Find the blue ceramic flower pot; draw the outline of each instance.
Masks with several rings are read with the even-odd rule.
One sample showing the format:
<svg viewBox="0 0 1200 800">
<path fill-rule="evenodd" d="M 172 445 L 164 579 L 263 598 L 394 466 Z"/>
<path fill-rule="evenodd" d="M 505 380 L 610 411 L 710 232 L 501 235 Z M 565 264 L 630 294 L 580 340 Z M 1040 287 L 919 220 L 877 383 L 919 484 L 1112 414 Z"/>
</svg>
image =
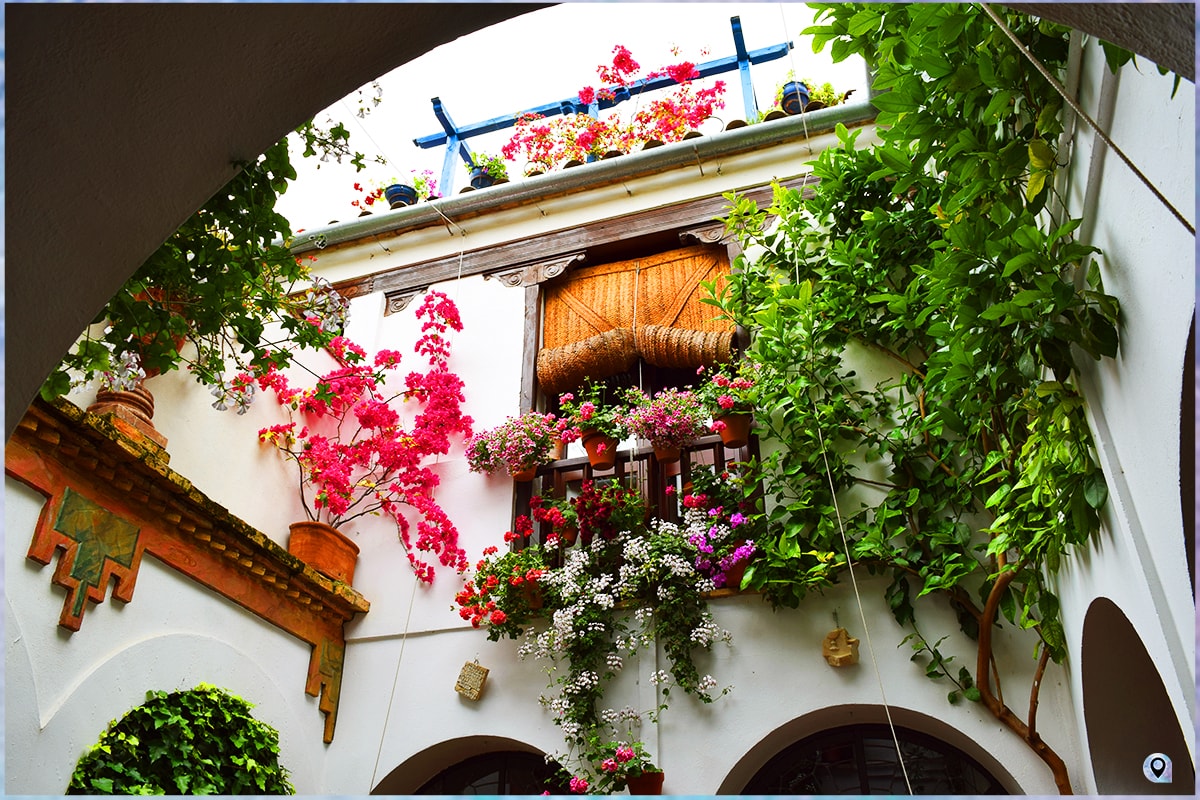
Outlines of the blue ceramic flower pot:
<svg viewBox="0 0 1200 800">
<path fill-rule="evenodd" d="M 414 204 L 417 202 L 417 193 L 414 187 L 401 184 L 394 184 L 386 187 L 384 194 L 390 208 L 395 209 Z"/>
<path fill-rule="evenodd" d="M 470 185 L 476 189 L 481 189 L 493 185 L 496 180 L 482 168 L 477 168 L 471 171 L 470 180 Z"/>
<path fill-rule="evenodd" d="M 786 114 L 795 115 L 803 112 L 809 101 L 810 94 L 807 86 L 801 82 L 788 82 L 783 89 L 781 106 Z"/>
</svg>

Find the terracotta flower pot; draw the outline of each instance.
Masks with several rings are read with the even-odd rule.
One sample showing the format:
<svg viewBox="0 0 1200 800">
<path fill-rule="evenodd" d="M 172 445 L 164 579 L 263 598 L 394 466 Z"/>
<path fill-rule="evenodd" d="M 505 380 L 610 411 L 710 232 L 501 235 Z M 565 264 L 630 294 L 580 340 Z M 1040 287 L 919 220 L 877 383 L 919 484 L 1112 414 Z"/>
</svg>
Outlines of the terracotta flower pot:
<svg viewBox="0 0 1200 800">
<path fill-rule="evenodd" d="M 725 570 L 725 588 L 731 589 L 735 591 L 740 591 L 743 578 L 751 556 L 736 561 Z M 741 540 L 735 545 L 735 549 L 746 543 L 746 540 Z"/>
<path fill-rule="evenodd" d="M 672 447 L 668 446 L 664 447 L 654 446 L 653 450 L 656 460 L 660 463 L 666 464 L 678 462 L 681 457 L 681 449 L 678 447 Z"/>
<path fill-rule="evenodd" d="M 534 480 L 537 474 L 538 467 L 536 465 L 528 468 L 521 469 L 515 472 L 510 472 L 512 479 L 516 482 L 530 482 Z"/>
<path fill-rule="evenodd" d="M 291 523 L 287 547 L 289 552 L 319 572 L 335 580 L 352 585 L 359 549 L 355 543 L 335 528 L 325 523 L 310 521 Z"/>
<path fill-rule="evenodd" d="M 716 417 L 714 421 L 723 423 L 723 427 L 718 431 L 725 447 L 733 449 L 744 447 L 748 443 L 750 429 L 753 415 L 744 413 L 735 413 Z"/>
<path fill-rule="evenodd" d="M 588 456 L 590 465 L 594 468 L 600 470 L 608 470 L 615 466 L 618 440 L 614 438 L 595 432 L 589 432 L 583 436 L 582 442 Z"/>
<path fill-rule="evenodd" d="M 664 772 L 645 772 L 638 776 L 629 776 L 626 780 L 630 795 L 661 795 L 665 776 Z"/>
</svg>

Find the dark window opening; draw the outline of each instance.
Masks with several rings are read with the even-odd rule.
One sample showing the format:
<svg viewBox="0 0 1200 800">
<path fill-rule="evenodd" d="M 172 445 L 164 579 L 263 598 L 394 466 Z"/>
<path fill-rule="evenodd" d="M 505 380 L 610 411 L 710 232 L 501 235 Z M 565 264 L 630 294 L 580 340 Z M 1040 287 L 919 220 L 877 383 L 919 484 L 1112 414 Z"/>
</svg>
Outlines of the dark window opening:
<svg viewBox="0 0 1200 800">
<path fill-rule="evenodd" d="M 500 751 L 473 756 L 445 769 L 417 790 L 414 795 L 539 795 L 548 790 L 552 795 L 569 794 L 569 787 L 555 777 L 562 772 L 556 762 L 547 763 L 543 756 L 523 751 Z"/>
<path fill-rule="evenodd" d="M 909 793 L 891 731 L 885 724 L 862 724 L 823 731 L 786 747 L 765 764 L 744 787 L 741 795 L 904 795 Z M 972 758 L 956 748 L 934 737 L 904 728 L 895 728 L 904 765 L 913 794 L 1007 794 L 1002 785 Z"/>
</svg>

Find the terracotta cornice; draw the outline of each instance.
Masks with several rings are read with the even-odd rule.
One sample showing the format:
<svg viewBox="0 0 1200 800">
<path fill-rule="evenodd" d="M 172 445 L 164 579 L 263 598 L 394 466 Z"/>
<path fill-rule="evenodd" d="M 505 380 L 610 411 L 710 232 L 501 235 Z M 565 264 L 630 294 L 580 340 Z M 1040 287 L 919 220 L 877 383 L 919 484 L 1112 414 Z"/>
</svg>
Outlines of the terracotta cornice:
<svg viewBox="0 0 1200 800">
<path fill-rule="evenodd" d="M 64 400 L 48 403 L 38 400 L 27 411 L 6 447 L 6 473 L 47 497 L 27 557 L 49 565 L 56 550 L 62 551 L 51 582 L 68 590 L 58 624 L 71 631 L 79 630 L 88 601 L 102 603 L 112 577 L 114 598 L 131 602 L 142 555 L 147 553 L 313 647 L 304 691 L 321 699 L 320 708 L 326 715 L 324 740 L 333 740 L 345 647 L 344 624 L 357 613 L 367 613 L 370 603 L 351 587 L 323 576 L 194 487 L 186 478 L 169 468 L 160 448 L 115 425 L 112 418 L 87 412 Z"/>
</svg>

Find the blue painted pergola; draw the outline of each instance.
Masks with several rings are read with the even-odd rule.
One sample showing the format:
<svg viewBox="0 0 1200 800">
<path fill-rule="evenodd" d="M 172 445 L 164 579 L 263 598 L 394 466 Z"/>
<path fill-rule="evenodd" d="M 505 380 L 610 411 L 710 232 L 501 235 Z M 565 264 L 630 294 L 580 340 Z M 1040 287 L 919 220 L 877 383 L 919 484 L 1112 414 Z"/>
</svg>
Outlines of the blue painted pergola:
<svg viewBox="0 0 1200 800">
<path fill-rule="evenodd" d="M 597 92 L 597 100 L 589 104 L 583 104 L 578 96 L 545 104 L 516 113 L 459 127 L 454 123 L 439 97 L 431 98 L 434 113 L 443 128 L 442 132 L 414 139 L 414 144 L 423 149 L 446 145 L 446 151 L 439 186 L 449 189 L 453 184 L 456 151 L 465 164 L 474 164 L 474 155 L 466 141 L 474 137 L 513 127 L 519 117 L 530 114 L 547 117 L 559 114 L 585 113 L 596 118 L 599 113 L 643 92 L 667 88 L 676 83 L 668 75 L 656 78 L 640 80 L 614 91 L 612 98 L 600 98 L 601 92 Z M 754 96 L 750 74 L 750 65 L 773 61 L 786 56 L 792 47 L 791 41 L 750 51 L 746 50 L 739 16 L 730 19 L 735 51 L 734 55 L 708 61 L 697 65 L 698 79 L 738 70 L 747 121 L 757 118 L 758 107 Z"/>
</svg>

